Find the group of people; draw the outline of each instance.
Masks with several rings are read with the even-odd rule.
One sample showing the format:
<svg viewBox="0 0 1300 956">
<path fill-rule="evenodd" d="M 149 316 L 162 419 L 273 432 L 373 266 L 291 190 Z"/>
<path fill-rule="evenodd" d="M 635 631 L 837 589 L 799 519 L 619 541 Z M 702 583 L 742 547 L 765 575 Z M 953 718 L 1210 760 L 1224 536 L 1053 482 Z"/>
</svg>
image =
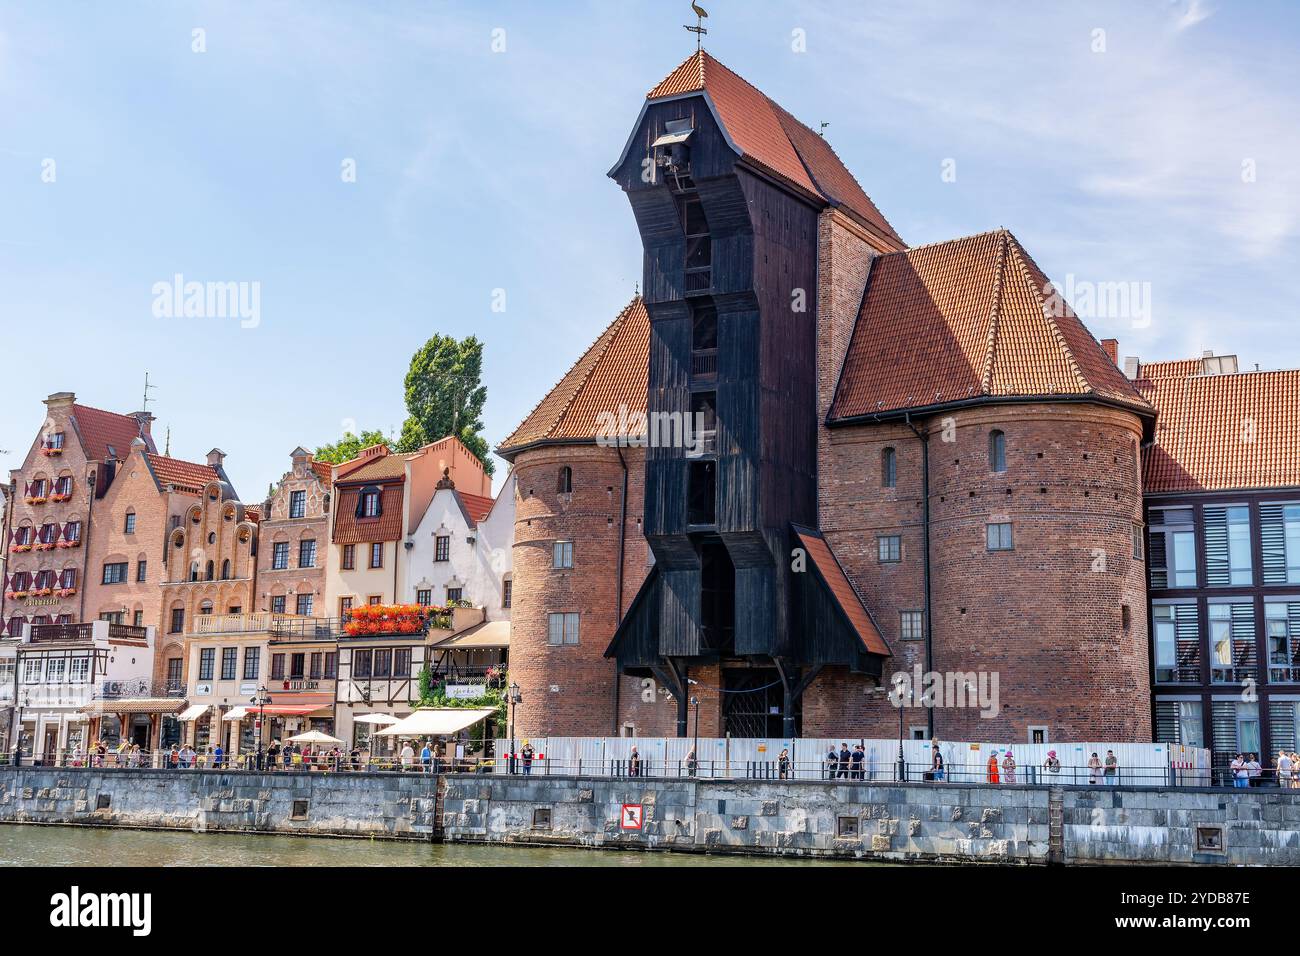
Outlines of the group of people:
<svg viewBox="0 0 1300 956">
<path fill-rule="evenodd" d="M 824 777 L 829 778 L 865 779 L 865 766 L 866 753 L 863 744 L 859 743 L 851 750 L 846 742 L 842 742 L 838 751 L 832 746 L 826 754 L 824 765 Z M 788 753 L 782 752 L 788 765 Z"/>
<path fill-rule="evenodd" d="M 123 739 L 116 748 L 110 749 L 102 739 L 88 750 L 83 750 L 78 744 L 67 757 L 67 765 L 75 767 L 87 766 L 92 767 L 116 766 L 121 767 L 141 767 L 146 757 L 138 744 L 133 744 Z"/>
</svg>

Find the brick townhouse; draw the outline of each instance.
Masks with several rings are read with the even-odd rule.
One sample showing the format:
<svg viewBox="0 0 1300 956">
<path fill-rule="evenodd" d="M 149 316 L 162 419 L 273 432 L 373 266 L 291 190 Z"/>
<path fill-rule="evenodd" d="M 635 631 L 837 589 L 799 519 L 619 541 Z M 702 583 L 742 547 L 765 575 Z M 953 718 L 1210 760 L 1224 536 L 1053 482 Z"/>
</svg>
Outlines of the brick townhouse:
<svg viewBox="0 0 1300 956">
<path fill-rule="evenodd" d="M 524 694 L 515 718 L 519 734 L 728 734 L 740 736 L 893 735 L 899 715 L 880 690 L 898 670 L 999 676 L 1000 711 L 991 718 L 967 708 L 905 708 L 908 735 L 1010 740 L 1151 739 L 1140 447 L 1154 438 L 1155 408 L 1117 366 L 1117 343 L 1099 343 L 1056 295 L 1026 249 L 1005 229 L 909 249 L 823 138 L 705 52 L 699 51 L 650 91 L 610 176 L 626 192 L 644 248 L 643 295 L 631 303 L 498 450 L 513 463 L 516 485 L 511 672 Z M 610 443 L 612 417 L 649 440 Z M 697 426 L 691 443 L 664 433 L 685 420 Z"/>
</svg>

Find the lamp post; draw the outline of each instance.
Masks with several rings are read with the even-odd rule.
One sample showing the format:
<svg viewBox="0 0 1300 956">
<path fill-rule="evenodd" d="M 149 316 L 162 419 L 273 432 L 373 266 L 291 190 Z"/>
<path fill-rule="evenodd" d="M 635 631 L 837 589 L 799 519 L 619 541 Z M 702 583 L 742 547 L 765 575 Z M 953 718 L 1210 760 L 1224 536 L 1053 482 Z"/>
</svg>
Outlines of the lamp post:
<svg viewBox="0 0 1300 956">
<path fill-rule="evenodd" d="M 903 728 L 903 709 L 905 696 L 910 696 L 904 689 L 902 680 L 895 682 L 893 689 L 882 686 L 875 687 L 874 693 L 885 694 L 887 698 L 896 708 L 898 712 L 898 746 L 896 772 L 896 779 L 900 782 L 905 781 L 906 775 Z"/>
<path fill-rule="evenodd" d="M 250 703 L 255 704 L 259 707 L 257 725 L 257 767 L 259 771 L 265 769 L 263 741 L 264 725 L 264 716 L 265 706 L 272 702 L 268 689 L 264 685 L 259 688 L 255 697 L 250 699 Z"/>
<path fill-rule="evenodd" d="M 508 773 L 515 774 L 515 737 L 514 714 L 516 705 L 522 700 L 519 685 L 513 681 L 509 686 L 507 695 L 510 743 L 510 752 L 508 758 Z"/>
<path fill-rule="evenodd" d="M 694 726 L 694 735 L 692 753 L 694 759 L 695 767 L 698 767 L 699 760 L 698 751 L 699 727 L 699 708 L 700 702 L 699 697 L 697 695 L 690 697 L 690 702 L 693 707 L 695 719 Z M 696 772 L 693 767 L 691 771 L 691 776 L 695 776 Z"/>
</svg>

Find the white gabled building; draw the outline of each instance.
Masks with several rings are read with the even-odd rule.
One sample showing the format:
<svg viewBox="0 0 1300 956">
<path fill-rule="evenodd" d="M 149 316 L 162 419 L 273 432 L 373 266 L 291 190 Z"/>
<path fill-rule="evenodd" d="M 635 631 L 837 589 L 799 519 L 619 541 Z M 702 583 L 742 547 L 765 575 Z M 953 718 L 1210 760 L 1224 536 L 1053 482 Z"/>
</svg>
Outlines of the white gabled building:
<svg viewBox="0 0 1300 956">
<path fill-rule="evenodd" d="M 461 492 L 445 472 L 413 534 L 407 540 L 408 558 L 401 600 L 442 606 L 456 599 L 482 609 L 488 622 L 510 620 L 510 588 L 515 506 L 513 473 L 507 476 L 496 499 Z"/>
</svg>

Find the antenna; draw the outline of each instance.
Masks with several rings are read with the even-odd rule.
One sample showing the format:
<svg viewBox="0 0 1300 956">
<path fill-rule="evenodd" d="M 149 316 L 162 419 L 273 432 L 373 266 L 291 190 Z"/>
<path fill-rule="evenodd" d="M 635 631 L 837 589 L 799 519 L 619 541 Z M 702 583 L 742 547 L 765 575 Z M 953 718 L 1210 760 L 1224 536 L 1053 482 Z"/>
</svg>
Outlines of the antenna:
<svg viewBox="0 0 1300 956">
<path fill-rule="evenodd" d="M 824 139 L 825 130 L 831 123 L 824 121 L 819 123 L 819 133 Z"/>
<path fill-rule="evenodd" d="M 142 411 L 147 411 L 148 404 L 151 399 L 149 394 L 151 389 L 156 389 L 157 385 L 151 385 L 149 381 L 149 374 L 147 370 L 145 376 L 144 391 L 142 403 Z"/>
<path fill-rule="evenodd" d="M 703 27 L 703 20 L 708 17 L 708 13 L 693 0 L 691 4 L 692 11 L 697 15 L 697 24 L 694 26 L 684 25 L 683 28 L 688 31 L 696 34 L 697 42 L 697 54 L 702 48 L 702 36 L 708 33 L 707 29 Z"/>
<path fill-rule="evenodd" d="M 170 457 L 170 426 L 168 425 L 166 432 L 165 446 L 164 457 Z"/>
</svg>

